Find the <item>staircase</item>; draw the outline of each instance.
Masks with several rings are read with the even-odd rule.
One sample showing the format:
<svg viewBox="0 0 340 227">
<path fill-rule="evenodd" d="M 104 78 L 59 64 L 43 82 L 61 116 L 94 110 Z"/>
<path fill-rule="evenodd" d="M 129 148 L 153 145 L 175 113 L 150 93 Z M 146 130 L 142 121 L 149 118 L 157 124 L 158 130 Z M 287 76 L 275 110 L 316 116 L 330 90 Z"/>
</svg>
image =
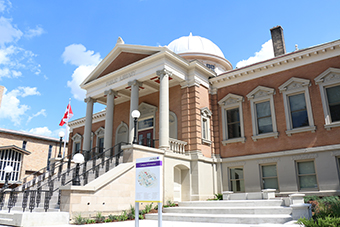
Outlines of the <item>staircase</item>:
<svg viewBox="0 0 340 227">
<path fill-rule="evenodd" d="M 276 224 L 282 224 L 293 220 L 291 213 L 292 213 L 292 208 L 283 206 L 285 202 L 281 199 L 275 199 L 271 200 L 234 200 L 212 201 L 201 201 L 179 202 L 178 207 L 163 208 L 162 220 L 167 221 L 177 221 L 200 222 L 214 223 L 237 224 L 261 224 L 265 223 Z M 157 220 L 157 214 L 147 214 L 145 219 Z"/>
<path fill-rule="evenodd" d="M 85 162 L 81 164 L 75 164 L 71 160 L 71 156 L 66 158 L 60 159 L 49 166 L 44 168 L 38 172 L 39 176 L 33 178 L 31 181 L 26 180 L 33 177 L 29 176 L 22 180 L 23 184 L 13 189 L 14 190 L 8 189 L 0 192 L 0 210 L 11 212 L 23 212 L 27 211 L 34 212 L 59 212 L 60 192 L 58 187 L 72 184 L 75 178 L 78 165 L 78 170 L 80 178 L 80 184 L 85 185 L 95 179 L 104 174 L 122 162 L 122 152 L 120 148 L 122 144 L 117 144 L 117 145 L 102 152 L 95 152 L 100 149 L 96 148 L 88 152 L 82 152 L 85 157 Z M 115 150 L 118 150 L 117 154 L 113 154 Z M 0 221 L 2 216 L 1 211 L 0 216 Z"/>
</svg>

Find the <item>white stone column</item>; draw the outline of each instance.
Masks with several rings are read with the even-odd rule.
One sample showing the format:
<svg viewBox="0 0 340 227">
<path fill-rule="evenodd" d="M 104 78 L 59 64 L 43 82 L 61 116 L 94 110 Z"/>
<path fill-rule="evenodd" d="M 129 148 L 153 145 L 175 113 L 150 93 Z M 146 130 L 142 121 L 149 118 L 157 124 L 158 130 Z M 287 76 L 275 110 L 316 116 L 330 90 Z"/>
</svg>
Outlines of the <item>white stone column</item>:
<svg viewBox="0 0 340 227">
<path fill-rule="evenodd" d="M 83 146 L 83 150 L 88 151 L 91 149 L 91 138 L 92 124 L 93 106 L 95 101 L 93 98 L 89 97 L 84 100 L 87 104 L 86 112 L 85 125 L 84 134 L 83 139 L 84 137 Z"/>
<path fill-rule="evenodd" d="M 159 110 L 159 148 L 162 149 L 169 149 L 169 76 L 171 76 L 171 72 L 165 69 L 157 71 L 157 75 L 159 76 L 160 81 L 160 85 Z"/>
<path fill-rule="evenodd" d="M 105 125 L 104 144 L 104 148 L 105 150 L 111 148 L 112 146 L 113 125 L 114 107 L 114 99 L 117 94 L 116 92 L 111 89 L 104 92 L 107 98 L 106 109 Z"/>
<path fill-rule="evenodd" d="M 130 107 L 130 112 L 129 131 L 129 143 L 131 143 L 133 142 L 134 134 L 134 120 L 131 116 L 132 111 L 134 110 L 138 110 L 139 102 L 139 87 L 142 86 L 142 83 L 136 80 L 132 81 L 131 80 L 128 84 L 131 88 Z"/>
</svg>

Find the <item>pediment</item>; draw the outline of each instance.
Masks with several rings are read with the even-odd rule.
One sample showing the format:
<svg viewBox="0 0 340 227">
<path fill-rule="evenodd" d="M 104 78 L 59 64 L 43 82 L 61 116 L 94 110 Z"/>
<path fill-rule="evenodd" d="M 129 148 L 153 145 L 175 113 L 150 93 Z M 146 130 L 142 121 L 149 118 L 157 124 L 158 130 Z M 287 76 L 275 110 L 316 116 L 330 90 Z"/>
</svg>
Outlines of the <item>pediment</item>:
<svg viewBox="0 0 340 227">
<path fill-rule="evenodd" d="M 293 77 L 279 87 L 280 92 L 294 90 L 299 89 L 303 87 L 309 86 L 310 84 L 310 80 L 306 79 L 299 78 Z"/>
<path fill-rule="evenodd" d="M 242 102 L 244 101 L 243 96 L 238 95 L 230 93 L 227 95 L 217 103 L 221 106 L 226 106 L 231 105 Z"/>
<path fill-rule="evenodd" d="M 323 84 L 335 83 L 340 82 L 340 69 L 336 68 L 330 68 L 326 70 L 317 77 L 314 79 L 316 84 L 318 84 L 325 83 Z"/>
<path fill-rule="evenodd" d="M 257 87 L 247 95 L 247 98 L 250 99 L 254 99 L 266 96 L 271 95 L 275 93 L 275 89 L 267 87 L 261 86 L 259 86 Z"/>
<path fill-rule="evenodd" d="M 155 47 L 143 46 L 123 44 L 118 43 L 112 50 L 98 65 L 81 84 L 81 87 L 86 84 L 99 78 L 133 64 L 151 56 L 158 53 L 164 49 L 164 47 Z"/>
</svg>

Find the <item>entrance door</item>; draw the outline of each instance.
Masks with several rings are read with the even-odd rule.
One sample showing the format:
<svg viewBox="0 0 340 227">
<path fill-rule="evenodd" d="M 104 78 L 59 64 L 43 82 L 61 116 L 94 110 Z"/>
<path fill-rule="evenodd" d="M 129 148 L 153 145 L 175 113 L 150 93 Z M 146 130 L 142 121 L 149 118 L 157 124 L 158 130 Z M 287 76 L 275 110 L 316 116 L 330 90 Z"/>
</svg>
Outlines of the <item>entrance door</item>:
<svg viewBox="0 0 340 227">
<path fill-rule="evenodd" d="M 149 130 L 138 131 L 138 144 L 150 147 L 154 147 L 153 134 L 153 129 L 147 129 Z"/>
</svg>

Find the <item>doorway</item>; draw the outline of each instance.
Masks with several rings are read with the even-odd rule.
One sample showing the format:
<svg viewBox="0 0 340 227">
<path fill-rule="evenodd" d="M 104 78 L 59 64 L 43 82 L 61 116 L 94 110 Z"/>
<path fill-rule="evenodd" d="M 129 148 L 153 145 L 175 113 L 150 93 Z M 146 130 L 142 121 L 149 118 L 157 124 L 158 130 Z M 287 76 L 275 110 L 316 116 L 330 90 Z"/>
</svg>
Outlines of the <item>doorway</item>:
<svg viewBox="0 0 340 227">
<path fill-rule="evenodd" d="M 141 145 L 147 146 L 150 147 L 154 147 L 153 132 L 153 128 L 151 129 L 144 130 L 142 131 L 138 131 L 138 144 Z"/>
</svg>

